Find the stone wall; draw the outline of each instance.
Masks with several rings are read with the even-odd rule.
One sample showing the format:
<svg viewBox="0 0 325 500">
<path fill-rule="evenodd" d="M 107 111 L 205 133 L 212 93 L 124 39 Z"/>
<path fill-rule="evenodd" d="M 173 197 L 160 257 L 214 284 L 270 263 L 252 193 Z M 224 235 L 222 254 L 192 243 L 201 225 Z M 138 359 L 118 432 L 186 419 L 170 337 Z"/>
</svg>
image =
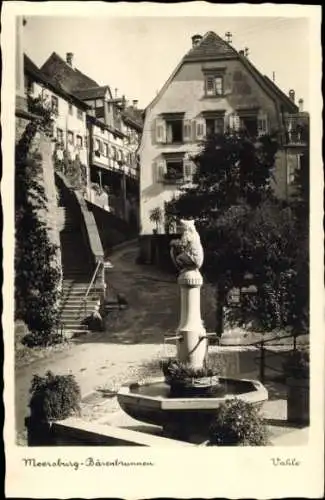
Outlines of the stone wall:
<svg viewBox="0 0 325 500">
<path fill-rule="evenodd" d="M 57 251 L 53 261 L 53 265 L 61 267 L 61 256 L 59 230 L 57 195 L 55 184 L 54 171 L 54 166 L 52 158 L 52 153 L 51 140 L 43 134 L 37 133 L 32 143 L 31 151 L 39 153 L 41 166 L 38 179 L 45 192 L 46 200 L 46 208 L 43 210 L 39 210 L 39 218 L 45 223 L 48 230 L 48 236 L 51 243 L 57 246 Z M 16 113 L 16 144 L 17 144 L 31 120 L 35 118 L 34 116 L 25 111 L 20 111 Z"/>
</svg>

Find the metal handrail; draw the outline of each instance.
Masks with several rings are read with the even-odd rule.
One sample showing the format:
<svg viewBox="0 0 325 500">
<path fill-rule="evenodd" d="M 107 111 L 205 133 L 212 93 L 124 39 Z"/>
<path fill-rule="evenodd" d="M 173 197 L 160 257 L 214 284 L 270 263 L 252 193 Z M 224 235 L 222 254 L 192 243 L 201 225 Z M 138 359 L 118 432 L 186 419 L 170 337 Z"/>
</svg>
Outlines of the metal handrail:
<svg viewBox="0 0 325 500">
<path fill-rule="evenodd" d="M 83 300 L 84 305 L 86 305 L 87 298 L 92 287 L 96 278 L 100 267 L 102 263 L 101 261 L 98 261 L 96 268 L 94 272 L 91 280 L 88 287 L 84 297 Z"/>
<path fill-rule="evenodd" d="M 250 345 L 254 345 L 259 346 L 260 351 L 259 356 L 256 360 L 257 364 L 259 361 L 259 376 L 262 383 L 265 381 L 265 368 L 269 368 L 275 372 L 280 372 L 282 371 L 270 366 L 265 363 L 266 357 L 266 353 L 268 357 L 283 356 L 287 355 L 282 352 L 269 352 L 266 348 L 266 344 L 273 341 L 278 339 L 291 338 L 293 339 L 293 351 L 297 350 L 297 337 L 298 337 L 304 334 L 300 333 L 302 334 L 291 334 L 281 337 L 277 336 L 269 339 L 266 339 L 249 344 Z"/>
</svg>

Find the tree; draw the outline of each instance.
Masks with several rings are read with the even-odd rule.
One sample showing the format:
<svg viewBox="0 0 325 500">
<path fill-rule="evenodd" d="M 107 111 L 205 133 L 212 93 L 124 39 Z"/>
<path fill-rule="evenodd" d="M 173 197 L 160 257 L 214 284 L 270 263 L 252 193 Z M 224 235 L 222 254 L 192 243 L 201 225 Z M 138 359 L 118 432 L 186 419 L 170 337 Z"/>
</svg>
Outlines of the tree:
<svg viewBox="0 0 325 500">
<path fill-rule="evenodd" d="M 156 224 L 156 232 L 160 231 L 159 230 L 159 226 L 161 225 L 163 219 L 163 215 L 162 210 L 160 207 L 155 207 L 157 208 L 152 209 L 149 216 L 150 221 Z"/>
<path fill-rule="evenodd" d="M 244 282 L 247 272 L 252 273 L 259 285 L 260 293 L 264 285 L 264 299 L 267 294 L 267 288 L 272 290 L 273 265 L 281 252 L 278 244 L 282 236 L 278 235 L 282 206 L 273 199 L 271 187 L 272 174 L 278 145 L 275 137 L 270 135 L 254 139 L 248 137 L 242 132 L 234 133 L 230 131 L 225 134 L 210 136 L 203 145 L 202 151 L 193 160 L 197 167 L 192 187 L 184 189 L 180 197 L 167 205 L 167 214 L 182 217 L 194 217 L 201 234 L 206 256 L 204 269 L 210 280 L 216 284 L 217 296 L 217 333 L 221 334 L 222 326 L 223 307 L 228 290 L 234 286 L 241 286 Z M 271 251 L 274 246 L 274 257 Z"/>
</svg>

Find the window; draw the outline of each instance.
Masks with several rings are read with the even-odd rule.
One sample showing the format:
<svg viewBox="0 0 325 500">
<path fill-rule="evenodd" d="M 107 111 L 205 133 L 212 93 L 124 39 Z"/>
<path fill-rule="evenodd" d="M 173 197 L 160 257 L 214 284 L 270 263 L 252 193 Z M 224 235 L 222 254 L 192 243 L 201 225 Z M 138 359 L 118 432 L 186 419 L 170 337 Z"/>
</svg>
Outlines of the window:
<svg viewBox="0 0 325 500">
<path fill-rule="evenodd" d="M 77 118 L 81 120 L 83 119 L 83 114 L 82 110 L 78 109 L 77 110 Z"/>
<path fill-rule="evenodd" d="M 73 115 L 73 106 L 70 102 L 69 105 L 69 115 Z"/>
<path fill-rule="evenodd" d="M 251 115 L 253 116 L 241 116 L 240 119 L 241 129 L 250 137 L 256 137 L 258 134 L 258 127 L 257 116 Z"/>
<path fill-rule="evenodd" d="M 224 132 L 224 118 L 222 117 L 218 117 L 216 118 L 212 118 L 206 119 L 206 134 L 207 136 L 216 134 L 220 134 Z"/>
<path fill-rule="evenodd" d="M 81 136 L 79 135 L 76 136 L 77 146 L 78 148 L 82 148 L 83 144 L 83 141 Z"/>
<path fill-rule="evenodd" d="M 179 160 L 167 160 L 166 163 L 166 168 L 165 179 L 168 180 L 173 181 L 182 180 L 183 178 L 183 160 L 181 159 Z"/>
<path fill-rule="evenodd" d="M 69 131 L 68 132 L 68 143 L 69 145 L 73 145 L 74 143 L 74 136 L 73 132 Z"/>
<path fill-rule="evenodd" d="M 101 141 L 99 139 L 95 139 L 94 146 L 95 154 L 96 156 L 100 156 L 100 145 Z"/>
<path fill-rule="evenodd" d="M 64 142 L 63 134 L 63 130 L 59 128 L 58 127 L 56 132 L 57 138 L 57 142 L 61 144 Z"/>
<path fill-rule="evenodd" d="M 117 160 L 117 155 L 115 146 L 112 146 L 112 154 L 113 160 Z"/>
<path fill-rule="evenodd" d="M 205 86 L 205 92 L 207 96 L 222 96 L 223 94 L 223 76 L 206 75 Z"/>
<path fill-rule="evenodd" d="M 166 120 L 166 125 L 167 141 L 165 141 L 169 144 L 174 143 L 182 143 L 183 141 L 183 120 L 179 119 L 174 119 L 172 120 Z"/>
<path fill-rule="evenodd" d="M 56 96 L 52 96 L 51 99 L 51 106 L 52 112 L 57 114 L 58 112 L 58 98 Z"/>
</svg>

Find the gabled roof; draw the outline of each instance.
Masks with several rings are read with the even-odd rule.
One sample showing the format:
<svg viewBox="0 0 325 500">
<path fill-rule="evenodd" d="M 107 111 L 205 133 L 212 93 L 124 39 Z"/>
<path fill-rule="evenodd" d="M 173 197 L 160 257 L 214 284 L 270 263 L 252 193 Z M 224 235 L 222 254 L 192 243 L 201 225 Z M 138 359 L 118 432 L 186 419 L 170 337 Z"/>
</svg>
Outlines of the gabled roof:
<svg viewBox="0 0 325 500">
<path fill-rule="evenodd" d="M 131 126 L 135 126 L 138 130 L 142 130 L 143 126 L 143 110 L 135 108 L 132 106 L 128 106 L 122 113 L 122 119 L 127 122 L 129 122 Z"/>
<path fill-rule="evenodd" d="M 68 92 L 72 92 L 74 90 L 80 90 L 88 88 L 100 86 L 93 80 L 77 69 L 72 67 L 62 58 L 54 51 L 41 68 L 41 71 L 47 75 L 52 79 L 60 83 L 63 88 Z"/>
<path fill-rule="evenodd" d="M 86 100 L 103 98 L 106 95 L 107 91 L 111 97 L 111 92 L 109 86 L 105 85 L 107 86 L 99 86 L 87 88 L 81 90 L 77 90 L 73 89 L 72 91 L 76 96 L 82 100 Z"/>
<path fill-rule="evenodd" d="M 60 84 L 52 81 L 52 79 L 42 72 L 30 58 L 24 53 L 24 70 L 25 74 L 31 76 L 34 81 L 39 83 L 45 86 L 55 93 L 55 94 L 59 95 L 69 101 L 73 101 L 75 104 L 83 109 L 88 109 L 89 107 L 87 104 L 80 100 L 75 96 L 67 92 L 62 88 Z"/>
<path fill-rule="evenodd" d="M 203 36 L 201 41 L 186 54 L 181 60 L 169 78 L 155 97 L 147 107 L 145 112 L 153 105 L 157 102 L 161 95 L 167 88 L 178 72 L 184 63 L 230 59 L 240 59 L 243 64 L 249 72 L 259 83 L 273 100 L 277 99 L 282 101 L 288 111 L 293 113 L 298 112 L 298 107 L 269 79 L 261 74 L 253 64 L 248 60 L 246 56 L 240 54 L 227 42 L 222 39 L 211 30 Z"/>
<path fill-rule="evenodd" d="M 289 107 L 292 107 L 292 111 L 294 112 L 298 112 L 298 106 L 294 103 L 293 102 L 274 82 L 265 75 L 264 74 L 264 78 L 266 83 L 270 88 L 271 89 L 278 94 L 279 98 L 284 100 Z"/>
<path fill-rule="evenodd" d="M 237 55 L 237 53 L 233 47 L 228 43 L 221 38 L 215 33 L 210 31 L 203 36 L 202 40 L 185 55 L 182 62 L 188 61 L 199 60 L 201 61 L 206 60 L 215 60 L 219 58 L 233 57 Z"/>
</svg>

